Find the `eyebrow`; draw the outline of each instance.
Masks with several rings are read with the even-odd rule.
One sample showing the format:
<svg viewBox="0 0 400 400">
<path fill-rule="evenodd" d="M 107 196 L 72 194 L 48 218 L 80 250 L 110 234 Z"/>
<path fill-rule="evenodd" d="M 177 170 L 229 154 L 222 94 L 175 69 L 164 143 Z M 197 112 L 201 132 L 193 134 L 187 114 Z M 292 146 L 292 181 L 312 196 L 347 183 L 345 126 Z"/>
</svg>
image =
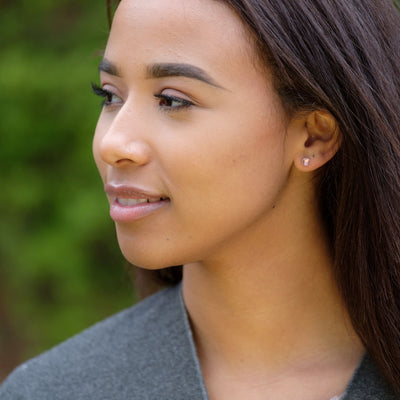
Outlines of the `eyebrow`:
<svg viewBox="0 0 400 400">
<path fill-rule="evenodd" d="M 118 69 L 115 65 L 105 58 L 100 62 L 100 63 L 98 68 L 100 73 L 102 71 L 111 75 L 117 76 L 120 77 L 121 75 L 118 70 Z"/>
<path fill-rule="evenodd" d="M 180 76 L 198 80 L 212 86 L 223 89 L 225 89 L 220 85 L 212 78 L 202 69 L 193 65 L 189 64 L 175 63 L 157 63 L 147 67 L 146 72 L 148 78 L 178 77 Z"/>
<path fill-rule="evenodd" d="M 212 86 L 223 89 L 225 89 L 220 85 L 202 69 L 194 65 L 182 63 L 156 63 L 146 67 L 146 77 L 149 79 L 153 78 L 174 77 L 185 77 L 198 80 Z M 121 75 L 116 65 L 105 58 L 100 63 L 98 68 L 99 70 L 114 76 L 120 77 Z"/>
</svg>

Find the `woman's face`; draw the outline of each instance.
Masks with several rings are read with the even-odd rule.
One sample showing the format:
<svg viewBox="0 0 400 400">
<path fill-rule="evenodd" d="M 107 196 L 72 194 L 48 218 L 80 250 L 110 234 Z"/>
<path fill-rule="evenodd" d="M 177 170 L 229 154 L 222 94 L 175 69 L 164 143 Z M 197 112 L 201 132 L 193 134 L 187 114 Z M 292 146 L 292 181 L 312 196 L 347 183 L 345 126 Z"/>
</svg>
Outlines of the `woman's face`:
<svg viewBox="0 0 400 400">
<path fill-rule="evenodd" d="M 122 0 L 115 16 L 104 58 L 100 66 L 102 92 L 106 102 L 97 126 L 93 145 L 94 155 L 111 204 L 111 215 L 115 221 L 119 243 L 124 255 L 131 263 L 148 268 L 157 268 L 211 259 L 234 243 L 242 243 L 250 236 L 274 234 L 268 221 L 286 185 L 293 160 L 294 146 L 288 134 L 283 110 L 267 73 L 258 68 L 253 47 L 238 17 L 224 4 L 211 0 Z"/>
</svg>

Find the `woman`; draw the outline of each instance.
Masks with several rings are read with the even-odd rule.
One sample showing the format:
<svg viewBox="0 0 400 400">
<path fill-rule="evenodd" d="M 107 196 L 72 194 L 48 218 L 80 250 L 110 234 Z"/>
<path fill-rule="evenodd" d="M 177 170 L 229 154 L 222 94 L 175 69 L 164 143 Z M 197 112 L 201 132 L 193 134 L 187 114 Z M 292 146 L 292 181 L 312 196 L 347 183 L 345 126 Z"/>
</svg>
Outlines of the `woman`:
<svg viewBox="0 0 400 400">
<path fill-rule="evenodd" d="M 151 271 L 183 264 L 182 283 L 153 295 L 138 305 L 103 322 L 20 367 L 0 389 L 0 399 L 316 399 L 398 399 L 400 391 L 400 241 L 400 17 L 390 0 L 224 0 L 122 0 L 118 6 L 100 69 L 101 85 L 93 90 L 105 99 L 92 148 L 102 178 L 123 254 L 131 263 Z M 179 281 L 180 266 L 167 275 Z"/>
</svg>

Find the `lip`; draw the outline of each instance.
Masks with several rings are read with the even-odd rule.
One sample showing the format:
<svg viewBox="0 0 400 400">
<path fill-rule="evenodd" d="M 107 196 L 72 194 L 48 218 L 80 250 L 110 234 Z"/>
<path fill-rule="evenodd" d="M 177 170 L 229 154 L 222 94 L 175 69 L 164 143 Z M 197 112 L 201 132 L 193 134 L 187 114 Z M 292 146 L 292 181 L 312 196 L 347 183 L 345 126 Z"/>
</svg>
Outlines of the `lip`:
<svg viewBox="0 0 400 400">
<path fill-rule="evenodd" d="M 170 202 L 170 199 L 166 196 L 128 185 L 105 184 L 104 188 L 106 193 L 111 200 L 110 213 L 111 218 L 116 222 L 124 222 L 124 223 L 136 221 L 152 214 Z M 133 199 L 140 200 L 147 199 L 152 202 L 143 202 L 132 205 L 124 205 L 119 203 L 118 199 Z"/>
<path fill-rule="evenodd" d="M 109 184 L 105 184 L 104 189 L 107 195 L 111 197 L 122 198 L 148 199 L 153 200 L 164 197 L 168 197 L 157 193 L 152 193 L 148 190 L 137 188 L 133 186 L 122 184 L 111 184 L 107 183 Z"/>
</svg>

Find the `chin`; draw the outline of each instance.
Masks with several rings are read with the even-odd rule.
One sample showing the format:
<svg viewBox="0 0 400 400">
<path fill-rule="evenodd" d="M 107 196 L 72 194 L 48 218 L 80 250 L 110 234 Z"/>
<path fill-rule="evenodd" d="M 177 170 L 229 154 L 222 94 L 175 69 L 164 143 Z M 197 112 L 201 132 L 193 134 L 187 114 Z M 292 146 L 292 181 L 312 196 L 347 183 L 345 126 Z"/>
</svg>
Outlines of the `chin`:
<svg viewBox="0 0 400 400">
<path fill-rule="evenodd" d="M 141 256 L 137 254 L 134 255 L 130 254 L 125 253 L 127 252 L 122 252 L 126 260 L 131 264 L 135 266 L 143 269 L 152 270 L 156 270 L 165 268 L 169 266 L 169 265 L 165 263 L 155 259 L 155 257 L 143 256 Z"/>
<path fill-rule="evenodd" d="M 133 235 L 130 231 L 127 232 L 119 227 L 117 227 L 117 232 L 118 243 L 121 251 L 126 260 L 131 264 L 140 268 L 151 270 L 155 270 L 167 268 L 171 266 L 183 265 L 198 258 L 191 252 L 192 248 L 187 249 L 185 246 L 180 245 L 181 243 L 174 240 L 170 240 L 161 235 L 147 234 L 137 234 Z"/>
<path fill-rule="evenodd" d="M 157 254 L 157 252 L 152 252 L 147 249 L 147 251 L 143 251 L 143 249 L 137 250 L 131 248 L 125 249 L 121 246 L 120 246 L 122 254 L 129 263 L 137 267 L 149 270 L 157 270 L 167 268 L 171 266 L 177 265 L 181 265 L 184 263 L 180 263 L 163 254 Z"/>
</svg>

